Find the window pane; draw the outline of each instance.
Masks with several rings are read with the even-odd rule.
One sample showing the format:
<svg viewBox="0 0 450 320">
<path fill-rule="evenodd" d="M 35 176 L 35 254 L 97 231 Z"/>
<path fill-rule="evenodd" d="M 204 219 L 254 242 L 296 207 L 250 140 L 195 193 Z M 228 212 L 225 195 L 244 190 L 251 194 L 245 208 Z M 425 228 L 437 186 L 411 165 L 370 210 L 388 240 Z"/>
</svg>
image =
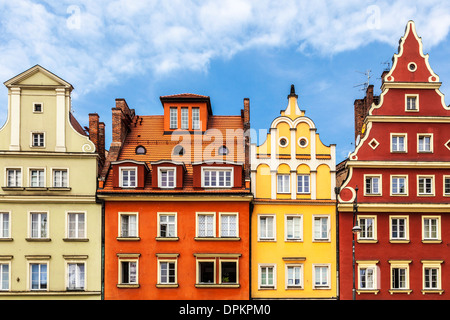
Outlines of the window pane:
<svg viewBox="0 0 450 320">
<path fill-rule="evenodd" d="M 215 283 L 214 278 L 214 263 L 212 262 L 199 262 L 199 279 L 200 283 Z"/>
</svg>

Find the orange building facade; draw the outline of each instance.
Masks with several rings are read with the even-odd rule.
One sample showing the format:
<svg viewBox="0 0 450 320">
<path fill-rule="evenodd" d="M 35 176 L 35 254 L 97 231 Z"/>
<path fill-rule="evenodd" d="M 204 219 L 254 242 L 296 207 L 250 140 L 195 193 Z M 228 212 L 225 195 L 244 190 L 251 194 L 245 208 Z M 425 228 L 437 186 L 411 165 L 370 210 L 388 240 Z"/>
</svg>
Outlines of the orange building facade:
<svg viewBox="0 0 450 320">
<path fill-rule="evenodd" d="M 244 133 L 249 127 L 249 101 L 244 99 L 244 108 L 239 116 L 213 116 L 209 97 L 189 94 L 160 97 L 165 112 L 163 116 L 138 116 L 123 99 L 116 99 L 116 107 L 112 109 L 113 119 L 113 139 L 102 175 L 99 182 L 98 197 L 104 202 L 104 239 L 105 243 L 104 300 L 226 300 L 249 300 L 250 236 L 249 218 L 251 198 L 248 163 L 248 139 Z"/>
</svg>

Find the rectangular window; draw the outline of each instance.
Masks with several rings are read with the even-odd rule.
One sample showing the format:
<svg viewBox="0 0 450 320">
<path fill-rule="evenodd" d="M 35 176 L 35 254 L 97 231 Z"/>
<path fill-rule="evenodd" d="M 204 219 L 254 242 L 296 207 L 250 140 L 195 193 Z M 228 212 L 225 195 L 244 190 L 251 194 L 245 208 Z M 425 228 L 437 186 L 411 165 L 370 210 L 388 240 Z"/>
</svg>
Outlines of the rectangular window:
<svg viewBox="0 0 450 320">
<path fill-rule="evenodd" d="M 198 276 L 198 280 L 200 284 L 214 284 L 215 282 L 215 264 L 214 262 L 206 261 L 199 261 L 198 264 L 198 272 L 199 272 Z"/>
<path fill-rule="evenodd" d="M 215 215 L 213 214 L 199 214 L 197 215 L 198 223 L 198 227 L 197 225 L 198 231 L 198 237 L 214 237 L 215 235 Z"/>
<path fill-rule="evenodd" d="M 48 236 L 48 220 L 47 213 L 31 213 L 31 238 L 37 239 L 42 238 L 47 238 Z"/>
<path fill-rule="evenodd" d="M 399 177 L 396 176 L 392 177 L 391 187 L 392 193 L 394 195 L 406 195 L 407 193 L 407 181 L 406 177 Z"/>
<path fill-rule="evenodd" d="M 408 226 L 407 224 L 408 222 L 406 217 L 391 217 L 390 221 L 391 225 L 391 240 L 407 240 L 408 238 Z"/>
<path fill-rule="evenodd" d="M 181 129 L 189 130 L 189 109 L 185 107 L 182 107 L 181 110 Z"/>
<path fill-rule="evenodd" d="M 176 215 L 172 214 L 160 214 L 159 217 L 159 237 L 175 237 L 177 236 L 176 227 Z"/>
<path fill-rule="evenodd" d="M 375 238 L 375 231 L 374 233 L 375 225 L 375 219 L 372 217 L 360 217 L 359 220 L 359 226 L 361 227 L 361 231 L 358 236 L 358 239 L 363 240 L 374 240 Z"/>
<path fill-rule="evenodd" d="M 234 284 L 238 283 L 237 280 L 237 262 L 235 261 L 221 261 L 220 264 L 221 268 L 220 270 L 221 274 L 220 275 L 221 283 L 224 284 Z"/>
<path fill-rule="evenodd" d="M 297 193 L 302 193 L 306 194 L 310 193 L 310 176 L 308 175 L 297 175 Z"/>
<path fill-rule="evenodd" d="M 275 238 L 275 231 L 274 216 L 259 216 L 259 239 L 262 240 L 274 240 Z"/>
<path fill-rule="evenodd" d="M 69 263 L 67 264 L 68 272 L 68 285 L 67 290 L 84 290 L 85 288 L 85 264 L 83 263 Z"/>
<path fill-rule="evenodd" d="M 433 195 L 434 193 L 434 182 L 432 177 L 420 177 L 419 175 L 418 180 L 418 194 L 421 195 Z"/>
<path fill-rule="evenodd" d="M 302 286 L 302 268 L 299 264 L 299 266 L 290 266 L 289 264 L 286 268 L 287 274 L 287 287 L 294 288 L 296 287 L 301 288 Z"/>
<path fill-rule="evenodd" d="M 120 237 L 136 237 L 138 236 L 137 229 L 137 214 L 125 214 L 119 213 L 120 219 Z"/>
<path fill-rule="evenodd" d="M 285 230 L 286 236 L 286 240 L 301 240 L 302 238 L 302 217 L 300 216 L 286 216 L 286 232 Z"/>
<path fill-rule="evenodd" d="M 159 279 L 159 284 L 176 284 L 176 264 L 177 263 L 173 262 L 160 261 L 159 264 L 159 272 L 160 270 Z"/>
<path fill-rule="evenodd" d="M 9 290 L 10 269 L 10 264 L 8 263 L 4 263 L 6 264 L 0 264 L 0 291 L 4 291 Z"/>
<path fill-rule="evenodd" d="M 391 138 L 391 152 L 406 152 L 406 135 L 392 135 Z"/>
<path fill-rule="evenodd" d="M 193 108 L 192 109 L 192 128 L 193 130 L 197 130 L 200 129 L 200 115 L 199 108 L 195 107 Z"/>
<path fill-rule="evenodd" d="M 263 287 L 268 287 L 273 288 L 275 285 L 275 267 L 273 266 L 260 266 L 260 280 L 259 278 L 260 287 L 265 288 Z"/>
<path fill-rule="evenodd" d="M 124 188 L 133 188 L 137 186 L 137 179 L 136 175 L 137 169 L 135 168 L 120 168 L 121 176 L 120 174 L 121 180 L 121 182 L 120 186 Z"/>
<path fill-rule="evenodd" d="M 430 135 L 419 135 L 418 138 L 418 152 L 432 152 L 433 148 L 432 147 L 432 136 Z"/>
<path fill-rule="evenodd" d="M 68 174 L 67 170 L 63 169 L 56 169 L 58 170 L 53 170 L 53 187 L 58 188 L 67 188 L 68 186 Z"/>
<path fill-rule="evenodd" d="M 44 187 L 44 170 L 42 169 L 31 169 L 30 172 L 30 186 L 33 187 Z"/>
<path fill-rule="evenodd" d="M 177 129 L 178 127 L 178 115 L 177 108 L 175 107 L 170 107 L 170 129 Z"/>
<path fill-rule="evenodd" d="M 318 216 L 314 217 L 314 227 L 313 225 L 314 231 L 314 240 L 329 240 L 329 218 L 327 217 L 321 216 Z"/>
<path fill-rule="evenodd" d="M 438 217 L 428 217 L 424 216 L 423 218 L 422 216 L 423 226 L 423 240 L 440 240 L 440 218 Z"/>
<path fill-rule="evenodd" d="M 32 133 L 32 146 L 35 147 L 44 147 L 44 133 Z"/>
<path fill-rule="evenodd" d="M 7 187 L 21 187 L 22 185 L 21 169 L 7 169 Z"/>
<path fill-rule="evenodd" d="M 43 111 L 43 104 L 41 103 L 33 103 L 33 112 L 38 113 L 42 113 Z"/>
<path fill-rule="evenodd" d="M 407 289 L 407 268 L 397 267 L 395 267 L 391 269 L 391 288 L 394 289 Z"/>
<path fill-rule="evenodd" d="M 85 213 L 68 213 L 68 238 L 73 239 L 82 239 L 86 237 L 85 229 L 86 225 L 85 220 Z"/>
<path fill-rule="evenodd" d="M 365 194 L 368 195 L 377 195 L 381 194 L 380 185 L 380 177 L 373 177 L 367 176 L 365 179 Z"/>
<path fill-rule="evenodd" d="M 444 195 L 450 195 L 450 177 L 444 177 Z"/>
<path fill-rule="evenodd" d="M 424 289 L 428 289 L 431 290 L 436 289 L 440 289 L 439 286 L 439 268 L 424 268 Z"/>
<path fill-rule="evenodd" d="M 237 215 L 235 214 L 221 214 L 220 217 L 220 236 L 223 237 L 236 237 L 238 236 L 237 231 L 238 226 L 237 223 Z"/>
<path fill-rule="evenodd" d="M 290 175 L 288 174 L 278 174 L 277 177 L 277 193 L 290 193 Z"/>
<path fill-rule="evenodd" d="M 30 265 L 30 281 L 31 281 L 30 285 L 30 289 L 33 290 L 47 290 L 47 269 L 48 267 L 46 263 L 33 263 L 31 264 Z"/>
<path fill-rule="evenodd" d="M 175 169 L 165 169 L 159 168 L 159 187 L 162 188 L 174 188 L 175 186 Z"/>
<path fill-rule="evenodd" d="M 409 111 L 414 111 L 418 110 L 417 101 L 417 97 L 415 96 L 407 96 L 406 99 L 406 110 Z"/>
<path fill-rule="evenodd" d="M 228 188 L 233 186 L 232 179 L 232 170 L 230 169 L 216 170 L 204 169 L 203 172 L 203 186 L 206 187 L 226 187 Z"/>
<path fill-rule="evenodd" d="M 9 238 L 10 236 L 10 214 L 7 212 L 0 212 L 0 238 Z"/>
<path fill-rule="evenodd" d="M 120 283 L 123 284 L 137 284 L 137 261 L 121 261 L 120 264 L 121 268 L 120 273 Z"/>
<path fill-rule="evenodd" d="M 373 267 L 362 267 L 360 268 L 359 269 L 359 289 L 376 289 L 375 285 L 376 281 L 375 274 L 375 268 Z"/>
<path fill-rule="evenodd" d="M 327 266 L 314 266 L 314 288 L 327 288 L 330 286 L 329 279 L 329 267 Z"/>
</svg>

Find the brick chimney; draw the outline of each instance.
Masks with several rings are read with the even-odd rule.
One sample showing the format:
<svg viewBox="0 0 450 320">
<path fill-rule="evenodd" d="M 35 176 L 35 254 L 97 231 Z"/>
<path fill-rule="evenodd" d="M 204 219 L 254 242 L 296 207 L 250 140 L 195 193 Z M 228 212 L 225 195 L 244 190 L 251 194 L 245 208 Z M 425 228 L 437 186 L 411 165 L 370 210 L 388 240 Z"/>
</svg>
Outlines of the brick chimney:
<svg viewBox="0 0 450 320">
<path fill-rule="evenodd" d="M 89 139 L 94 143 L 96 151 L 99 156 L 99 162 L 98 164 L 100 173 L 105 161 L 105 124 L 99 121 L 99 115 L 96 113 L 89 113 Z"/>
<path fill-rule="evenodd" d="M 245 184 L 246 188 L 250 189 L 250 134 L 250 99 L 248 98 L 244 98 L 243 120 L 244 124 L 244 128 L 245 150 L 245 166 L 244 170 Z"/>
<path fill-rule="evenodd" d="M 362 99 L 358 99 L 354 101 L 354 105 L 355 135 L 355 141 L 359 134 L 362 138 L 361 130 L 365 119 L 373 103 L 378 103 L 379 99 L 379 96 L 374 96 L 374 85 L 369 85 L 366 90 L 366 96 Z"/>
</svg>

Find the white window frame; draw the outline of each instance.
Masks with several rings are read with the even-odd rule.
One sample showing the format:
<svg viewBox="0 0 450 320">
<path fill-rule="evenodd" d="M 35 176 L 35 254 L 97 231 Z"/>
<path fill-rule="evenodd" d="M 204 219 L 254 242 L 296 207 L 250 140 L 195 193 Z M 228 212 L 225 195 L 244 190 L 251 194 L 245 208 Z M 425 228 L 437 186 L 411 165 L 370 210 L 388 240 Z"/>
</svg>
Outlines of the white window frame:
<svg viewBox="0 0 450 320">
<path fill-rule="evenodd" d="M 0 292 L 10 291 L 11 289 L 11 273 L 12 275 L 11 268 L 11 262 L 10 260 L 4 261 L 6 260 L 0 260 Z M 4 280 L 3 273 L 6 273 L 4 270 L 5 266 L 7 267 L 7 275 L 6 279 L 7 283 L 6 282 L 7 286 L 6 288 L 2 288 L 5 286 Z"/>
<path fill-rule="evenodd" d="M 277 265 L 275 264 L 258 264 L 258 289 L 267 289 L 276 290 L 277 288 Z M 271 284 L 267 283 L 263 285 L 263 272 L 263 268 L 268 270 L 272 268 L 272 279 L 273 283 Z M 268 276 L 267 279 L 265 280 L 268 280 Z"/>
<path fill-rule="evenodd" d="M 408 196 L 409 192 L 409 186 L 408 179 L 408 175 L 391 175 L 390 178 L 390 186 L 391 196 Z M 404 184 L 405 192 L 403 193 L 398 192 L 394 193 L 394 183 L 393 179 L 400 179 L 398 178 L 403 178 L 404 180 Z"/>
<path fill-rule="evenodd" d="M 138 167 L 134 167 L 128 166 L 126 167 L 120 167 L 119 170 L 119 186 L 122 188 L 136 188 L 138 184 Z M 125 180 L 124 177 L 124 172 L 131 172 L 134 171 L 135 177 L 134 185 L 131 185 L 130 175 L 128 174 Z M 129 185 L 124 185 L 124 183 L 125 182 Z"/>
<path fill-rule="evenodd" d="M 420 196 L 435 196 L 435 176 L 433 175 L 417 175 L 417 195 Z M 423 190 L 421 190 L 420 186 L 420 182 L 422 179 L 426 179 L 426 180 L 430 179 L 430 185 L 431 187 L 430 192 L 423 192 L 427 190 L 426 184 L 428 184 L 427 180 L 423 182 Z"/>
<path fill-rule="evenodd" d="M 29 238 L 32 239 L 50 239 L 50 216 L 48 211 L 41 211 L 35 210 L 37 211 L 30 211 L 28 212 L 29 222 Z M 36 230 L 38 234 L 37 236 L 33 236 L 33 226 L 32 219 L 33 215 L 39 215 L 39 225 L 38 230 Z M 42 215 L 45 214 L 47 219 L 46 221 L 45 230 L 42 229 Z M 45 234 L 42 233 L 45 232 Z"/>
<path fill-rule="evenodd" d="M 0 211 L 0 239 L 6 239 L 11 238 L 11 224 L 12 226 L 11 220 L 12 218 L 11 211 Z M 8 217 L 6 233 L 5 234 L 4 223 L 5 223 L 4 218 L 6 216 Z"/>
<path fill-rule="evenodd" d="M 219 237 L 239 238 L 239 213 L 237 212 L 219 212 Z M 234 217 L 235 221 L 235 235 L 230 235 L 230 231 L 228 227 L 227 231 L 225 235 L 223 231 L 224 223 L 222 220 L 223 217 Z M 224 224 L 229 226 L 229 222 L 228 222 Z"/>
<path fill-rule="evenodd" d="M 69 239 L 87 239 L 87 212 L 85 211 L 66 211 L 66 238 Z M 71 215 L 75 215 L 76 219 L 75 220 L 75 230 L 74 228 L 75 235 L 71 234 L 71 225 L 70 217 Z M 83 224 L 83 230 L 80 229 L 80 224 L 79 217 L 82 215 L 84 219 Z"/>
<path fill-rule="evenodd" d="M 86 291 L 87 285 L 87 265 L 86 261 L 74 260 L 67 260 L 65 261 L 66 269 L 65 267 L 66 273 L 66 290 L 69 291 Z M 74 274 L 76 286 L 73 288 L 70 287 L 71 283 L 71 273 L 70 266 L 72 265 L 76 265 L 75 274 Z M 83 274 L 79 273 L 78 265 L 83 265 L 84 269 L 84 270 Z"/>
<path fill-rule="evenodd" d="M 120 257 L 119 255 L 118 264 L 118 284 L 121 285 L 127 286 L 131 285 L 131 286 L 140 284 L 139 283 L 139 258 L 137 257 L 124 257 L 126 256 Z M 131 272 L 130 263 L 135 263 L 135 272 L 134 276 L 136 281 L 132 281 L 124 282 L 122 271 L 123 266 L 122 268 L 123 263 L 128 263 L 129 273 L 128 277 L 130 281 L 132 276 Z"/>
<path fill-rule="evenodd" d="M 408 151 L 408 143 L 407 134 L 405 133 L 391 133 L 390 136 L 390 149 L 391 153 L 407 153 Z M 403 145 L 404 149 L 399 149 L 399 143 L 397 140 L 394 144 L 394 138 L 403 138 Z M 396 146 L 396 148 L 393 147 Z"/>
<path fill-rule="evenodd" d="M 46 185 L 46 168 L 29 168 L 29 187 L 34 188 L 44 188 Z M 42 181 L 40 175 L 38 175 L 38 184 L 37 186 L 33 186 L 32 184 L 32 180 L 33 176 L 32 173 L 33 171 L 42 172 Z"/>
<path fill-rule="evenodd" d="M 364 176 L 364 196 L 382 196 L 382 175 L 378 175 L 368 174 Z M 377 179 L 377 186 L 378 192 L 375 192 L 374 187 L 374 179 Z M 370 192 L 367 191 L 368 187 L 367 183 L 369 179 L 370 181 Z"/>
<path fill-rule="evenodd" d="M 37 131 L 35 132 L 31 132 L 30 135 L 30 147 L 33 148 L 45 148 L 46 146 L 46 134 L 45 132 Z M 35 135 L 42 135 L 42 140 L 40 136 L 38 138 L 38 145 L 35 145 Z M 42 142 L 42 146 L 41 144 Z"/>
<path fill-rule="evenodd" d="M 184 130 L 188 130 L 189 128 L 189 108 L 187 107 L 181 107 L 181 129 Z"/>
<path fill-rule="evenodd" d="M 441 216 L 423 215 L 422 218 L 422 241 L 426 242 L 429 241 L 441 241 Z M 428 226 L 427 228 L 426 220 L 432 220 L 436 222 L 436 236 L 434 237 L 431 236 L 432 230 L 431 231 L 432 226 L 428 222 Z"/>
<path fill-rule="evenodd" d="M 290 186 L 291 182 L 290 179 L 291 175 L 288 173 L 286 174 L 282 173 L 278 173 L 277 176 L 277 193 L 280 194 L 290 194 Z M 281 181 L 280 180 L 281 177 Z M 287 186 L 287 190 L 286 189 Z"/>
<path fill-rule="evenodd" d="M 274 214 L 258 214 L 258 227 L 257 225 L 258 231 L 258 241 L 276 241 L 277 237 L 276 232 L 276 215 Z M 262 237 L 261 223 L 261 219 L 263 218 L 268 218 L 272 219 L 272 230 L 269 229 L 269 227 L 266 222 L 265 230 L 266 228 L 266 236 Z M 271 231 L 272 235 L 271 237 L 267 235 L 270 231 Z"/>
<path fill-rule="evenodd" d="M 405 94 L 405 111 L 408 112 L 419 112 L 419 95 L 417 94 Z M 414 99 L 415 104 L 415 108 L 413 109 L 409 109 L 409 101 L 407 100 L 411 99 L 409 98 Z"/>
<path fill-rule="evenodd" d="M 50 283 L 49 261 L 47 260 L 43 261 L 39 260 L 29 260 L 27 261 L 28 267 L 28 291 L 49 291 Z M 41 278 L 40 275 L 41 275 L 41 271 L 40 270 L 42 265 L 46 265 L 46 288 L 41 288 L 41 284 L 40 280 L 39 281 L 39 288 L 32 288 L 32 283 L 33 279 L 32 268 L 33 265 L 39 265 L 39 279 Z"/>
<path fill-rule="evenodd" d="M 55 188 L 68 188 L 70 184 L 69 183 L 69 169 L 67 168 L 52 168 L 52 187 Z M 61 172 L 62 173 L 60 177 L 59 176 L 58 181 L 55 181 L 57 172 Z M 66 176 L 65 179 L 65 186 L 64 183 L 64 176 L 63 178 L 64 172 Z"/>
<path fill-rule="evenodd" d="M 177 285 L 178 283 L 178 278 L 177 274 L 178 268 L 178 259 L 175 258 L 171 259 L 162 258 L 158 258 L 157 261 L 157 284 L 160 285 Z M 169 264 L 173 264 L 172 263 L 174 264 L 174 281 L 170 281 L 169 268 Z M 162 264 L 167 264 L 167 273 L 166 278 L 167 278 L 164 282 L 163 280 L 162 269 Z"/>
<path fill-rule="evenodd" d="M 198 107 L 193 107 L 192 110 L 192 130 L 199 130 L 201 126 L 200 125 L 200 108 Z"/>
<path fill-rule="evenodd" d="M 450 175 L 444 175 L 443 178 L 443 196 L 450 196 Z M 446 192 L 446 180 L 448 180 L 448 188 L 449 192 Z"/>
<path fill-rule="evenodd" d="M 297 193 L 300 194 L 310 194 L 311 183 L 310 174 L 297 174 Z"/>
<path fill-rule="evenodd" d="M 139 238 L 139 213 L 137 212 L 119 212 L 118 215 L 118 238 Z M 128 227 L 127 231 L 128 235 L 124 235 L 122 232 L 123 226 L 122 217 L 126 217 L 124 216 L 128 216 Z M 130 224 L 129 217 L 132 217 L 131 216 L 135 217 L 135 235 L 131 235 L 132 228 L 131 230 L 130 228 Z"/>
<path fill-rule="evenodd" d="M 358 268 L 358 272 L 357 276 L 358 278 L 358 282 L 357 287 L 358 285 L 358 290 L 364 291 L 367 290 L 367 291 L 378 290 L 378 276 L 379 268 L 377 265 L 379 261 L 356 261 Z M 367 285 L 371 282 L 366 279 L 365 280 L 365 284 L 366 285 L 362 286 L 362 281 L 363 281 L 361 273 L 362 270 L 369 270 L 372 272 L 371 279 L 372 285 L 370 286 Z M 367 274 L 364 276 L 367 277 Z"/>
<path fill-rule="evenodd" d="M 312 224 L 312 228 L 313 242 L 329 242 L 331 238 L 331 219 L 330 215 L 313 215 Z M 327 223 L 327 236 L 323 238 L 322 231 L 323 226 L 322 223 L 323 219 L 326 219 Z M 320 222 L 319 231 L 321 235 L 320 237 L 316 237 L 316 219 L 320 219 Z"/>
<path fill-rule="evenodd" d="M 170 107 L 169 110 L 169 121 L 170 129 L 178 129 L 178 108 L 176 107 Z"/>
<path fill-rule="evenodd" d="M 390 266 L 390 290 L 395 292 L 396 291 L 401 291 L 410 290 L 410 270 L 409 265 L 412 261 L 403 261 L 389 260 Z M 405 276 L 404 284 L 403 286 L 399 286 L 398 288 L 393 286 L 393 275 L 394 269 L 404 270 L 404 278 Z"/>
<path fill-rule="evenodd" d="M 433 135 L 432 133 L 418 133 L 417 136 L 417 152 L 420 153 L 432 153 L 434 152 Z M 427 150 L 423 148 L 427 145 L 423 139 L 425 138 L 429 138 L 429 149 Z"/>
<path fill-rule="evenodd" d="M 22 171 L 23 173 L 23 168 L 21 167 L 13 167 L 9 166 L 5 168 L 5 181 L 4 185 L 11 188 L 16 187 L 22 187 L 23 185 L 23 176 Z M 13 177 L 14 183 L 10 184 L 9 183 L 9 171 L 13 172 Z"/>
<path fill-rule="evenodd" d="M 312 273 L 313 271 L 313 289 L 330 289 L 331 287 L 331 277 L 330 279 L 331 273 L 331 265 L 329 264 L 313 264 Z M 317 279 L 316 269 L 317 270 L 321 269 L 319 270 L 325 270 L 326 274 L 326 282 L 322 283 L 323 281 L 323 272 L 320 273 L 320 279 Z M 317 281 L 320 281 L 320 284 L 317 284 Z"/>
<path fill-rule="evenodd" d="M 159 167 L 158 170 L 158 187 L 161 188 L 168 189 L 172 189 L 176 187 L 177 183 L 177 168 L 175 167 Z M 173 172 L 173 185 L 170 185 L 169 180 L 169 176 L 168 172 Z M 162 176 L 163 172 L 165 172 L 167 173 L 166 178 L 166 185 L 163 185 L 163 181 Z"/>
<path fill-rule="evenodd" d="M 299 263 L 288 263 L 290 264 L 285 264 L 285 289 L 303 289 L 304 283 L 304 269 L 303 264 Z M 289 279 L 290 281 L 289 274 L 289 269 L 291 268 L 298 268 L 299 270 L 299 282 L 298 284 L 292 283 L 294 284 L 289 284 Z M 295 281 L 295 270 L 294 272 L 294 276 L 293 280 Z"/>
<path fill-rule="evenodd" d="M 377 239 L 377 216 L 375 215 L 358 215 L 357 220 L 358 218 L 358 225 L 362 228 L 361 232 L 358 233 L 357 238 L 358 236 L 358 241 L 367 241 L 365 240 L 372 241 L 376 241 Z M 369 229 L 365 223 L 362 223 L 362 220 L 372 220 L 372 237 L 368 236 L 364 236 L 365 232 Z"/>
<path fill-rule="evenodd" d="M 405 241 L 409 242 L 409 218 L 408 216 L 398 215 L 394 215 L 389 217 L 389 235 L 390 241 Z M 393 231 L 394 225 L 393 221 L 394 219 L 399 220 L 404 220 L 404 236 L 400 236 L 399 232 L 401 231 L 397 230 L 398 235 L 394 238 L 394 229 Z M 400 226 L 396 226 L 397 229 Z"/>
<path fill-rule="evenodd" d="M 422 280 L 423 278 L 422 286 L 424 291 L 431 291 L 442 290 L 442 268 L 441 263 L 442 265 L 443 261 L 427 260 L 422 260 Z M 427 269 L 431 269 L 436 270 L 436 278 L 437 276 L 436 286 L 427 286 L 427 278 L 426 271 Z"/>
<path fill-rule="evenodd" d="M 285 214 L 285 241 L 303 241 L 303 215 L 301 214 Z M 289 232 L 288 219 L 290 219 L 291 218 L 300 220 L 298 234 L 299 234 L 296 238 L 295 233 L 295 225 L 293 220 L 292 227 L 293 237 L 289 238 L 288 236 Z"/>
<path fill-rule="evenodd" d="M 177 213 L 175 212 L 158 212 L 157 215 L 158 219 L 157 234 L 159 238 L 176 238 L 177 236 Z M 173 224 L 167 220 L 167 222 L 162 222 L 161 219 L 162 216 L 167 217 L 174 217 L 174 223 L 173 221 L 174 230 L 174 234 L 175 235 L 171 236 L 168 235 L 164 236 L 160 233 L 162 232 L 161 228 L 162 224 L 171 225 L 169 224 Z M 166 232 L 167 234 L 169 231 L 168 226 Z"/>
<path fill-rule="evenodd" d="M 197 212 L 196 215 L 196 237 L 199 238 L 215 238 L 216 236 L 216 212 Z M 212 221 L 212 230 L 209 230 L 207 226 L 207 221 L 205 221 L 205 229 L 204 231 L 206 235 L 204 235 L 200 236 L 200 224 L 199 217 L 202 216 L 211 217 Z M 211 235 L 209 235 L 209 232 L 211 232 Z"/>
<path fill-rule="evenodd" d="M 219 188 L 224 189 L 233 188 L 234 186 L 234 168 L 232 167 L 203 167 L 202 170 L 201 176 L 202 182 L 202 188 Z M 219 172 L 225 172 L 223 177 L 224 181 L 224 186 L 219 186 Z M 230 172 L 230 185 L 226 185 L 226 172 Z M 212 185 L 212 174 L 213 172 L 216 176 L 216 185 Z M 208 171 L 209 173 L 209 181 L 207 186 L 205 182 L 206 175 L 205 172 Z"/>
<path fill-rule="evenodd" d="M 33 102 L 32 105 L 32 112 L 35 113 L 40 114 L 44 112 L 44 103 L 42 102 Z M 39 111 L 36 110 L 36 105 L 40 105 L 41 106 L 41 110 Z"/>
</svg>

